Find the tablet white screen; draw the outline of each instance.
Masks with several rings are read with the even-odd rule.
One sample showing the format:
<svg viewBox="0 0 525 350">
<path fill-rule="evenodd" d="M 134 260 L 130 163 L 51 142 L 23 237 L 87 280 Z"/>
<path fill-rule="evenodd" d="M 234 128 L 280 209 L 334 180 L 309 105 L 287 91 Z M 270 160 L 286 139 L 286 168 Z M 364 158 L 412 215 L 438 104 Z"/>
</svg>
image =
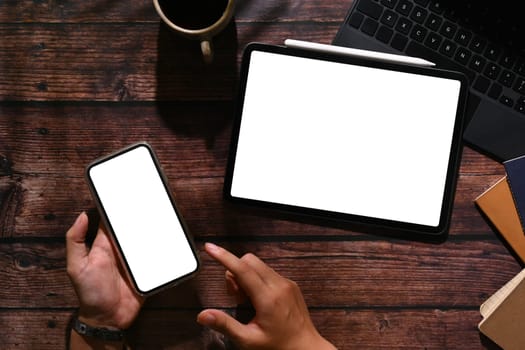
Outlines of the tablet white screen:
<svg viewBox="0 0 525 350">
<path fill-rule="evenodd" d="M 247 80 L 230 195 L 236 197 L 330 211 L 435 227 L 439 224 L 461 83 L 456 80 L 325 61 L 258 51 L 253 51 Z"/>
</svg>

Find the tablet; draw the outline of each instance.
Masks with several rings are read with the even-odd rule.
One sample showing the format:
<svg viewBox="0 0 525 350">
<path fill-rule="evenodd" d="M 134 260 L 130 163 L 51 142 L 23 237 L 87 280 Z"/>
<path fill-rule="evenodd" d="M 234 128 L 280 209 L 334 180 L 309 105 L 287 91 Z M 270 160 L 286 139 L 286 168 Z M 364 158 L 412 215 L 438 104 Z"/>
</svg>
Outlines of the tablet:
<svg viewBox="0 0 525 350">
<path fill-rule="evenodd" d="M 443 235 L 448 231 L 461 151 L 461 140 L 467 81 L 461 73 L 411 65 L 387 62 L 271 45 L 252 43 L 245 48 L 241 67 L 240 86 L 224 189 L 226 198 L 237 202 L 262 206 L 294 213 L 432 235 Z"/>
</svg>

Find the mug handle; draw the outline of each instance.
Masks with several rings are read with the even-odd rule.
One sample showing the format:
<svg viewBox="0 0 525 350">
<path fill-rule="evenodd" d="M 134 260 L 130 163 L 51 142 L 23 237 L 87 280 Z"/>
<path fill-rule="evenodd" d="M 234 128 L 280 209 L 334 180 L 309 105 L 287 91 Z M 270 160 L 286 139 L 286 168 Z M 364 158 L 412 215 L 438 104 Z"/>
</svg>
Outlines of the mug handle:
<svg viewBox="0 0 525 350">
<path fill-rule="evenodd" d="M 201 49 L 205 63 L 211 63 L 213 59 L 213 51 L 211 46 L 211 42 L 208 40 L 205 40 L 201 41 Z"/>
</svg>

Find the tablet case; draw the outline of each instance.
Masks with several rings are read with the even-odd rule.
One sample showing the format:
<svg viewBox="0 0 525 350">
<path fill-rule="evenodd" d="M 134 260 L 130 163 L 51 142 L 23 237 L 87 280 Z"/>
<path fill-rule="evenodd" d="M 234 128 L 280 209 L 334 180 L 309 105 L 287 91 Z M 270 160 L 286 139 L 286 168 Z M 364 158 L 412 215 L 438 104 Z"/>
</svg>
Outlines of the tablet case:
<svg viewBox="0 0 525 350">
<path fill-rule="evenodd" d="M 507 178 L 519 217 L 521 221 L 522 226 L 525 230 L 525 156 L 521 156 L 504 162 L 503 164 L 507 175 Z"/>
<path fill-rule="evenodd" d="M 478 207 L 492 223 L 522 262 L 525 262 L 525 237 L 508 182 L 507 177 L 503 177 L 496 183 L 475 199 L 475 203 Z"/>
</svg>

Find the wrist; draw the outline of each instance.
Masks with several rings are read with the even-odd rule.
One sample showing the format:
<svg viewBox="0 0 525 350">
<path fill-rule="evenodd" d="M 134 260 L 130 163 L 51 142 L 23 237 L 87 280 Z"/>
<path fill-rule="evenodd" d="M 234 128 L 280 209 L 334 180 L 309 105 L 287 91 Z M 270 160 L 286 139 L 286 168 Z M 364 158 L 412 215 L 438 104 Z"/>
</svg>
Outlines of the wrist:
<svg viewBox="0 0 525 350">
<path fill-rule="evenodd" d="M 80 312 L 76 315 L 76 319 L 77 319 L 81 322 L 93 327 L 102 328 L 106 328 L 112 330 L 122 330 L 122 328 L 118 327 L 115 322 L 109 319 L 103 317 L 87 316 L 86 314 L 79 311 Z"/>
<path fill-rule="evenodd" d="M 74 331 L 71 331 L 68 349 L 73 350 L 91 350 L 95 349 L 100 350 L 122 350 L 127 349 L 126 343 L 123 341 L 116 342 L 114 341 L 105 341 L 91 338 L 81 335 Z"/>
<path fill-rule="evenodd" d="M 320 344 L 320 346 L 316 349 L 329 350 L 337 350 L 337 349 L 332 343 L 325 339 L 326 338 L 321 337 Z"/>
<path fill-rule="evenodd" d="M 73 319 L 71 324 L 73 331 L 82 337 L 98 341 L 107 342 L 123 342 L 125 334 L 123 330 L 115 327 L 103 325 L 96 323 L 90 323 L 90 320 L 87 320 L 79 316 L 78 316 Z"/>
<path fill-rule="evenodd" d="M 299 345 L 298 349 L 302 349 L 323 350 L 337 350 L 337 349 L 332 343 L 327 340 L 316 331 L 316 332 L 309 337 L 303 337 L 302 341 L 304 341 Z"/>
</svg>

